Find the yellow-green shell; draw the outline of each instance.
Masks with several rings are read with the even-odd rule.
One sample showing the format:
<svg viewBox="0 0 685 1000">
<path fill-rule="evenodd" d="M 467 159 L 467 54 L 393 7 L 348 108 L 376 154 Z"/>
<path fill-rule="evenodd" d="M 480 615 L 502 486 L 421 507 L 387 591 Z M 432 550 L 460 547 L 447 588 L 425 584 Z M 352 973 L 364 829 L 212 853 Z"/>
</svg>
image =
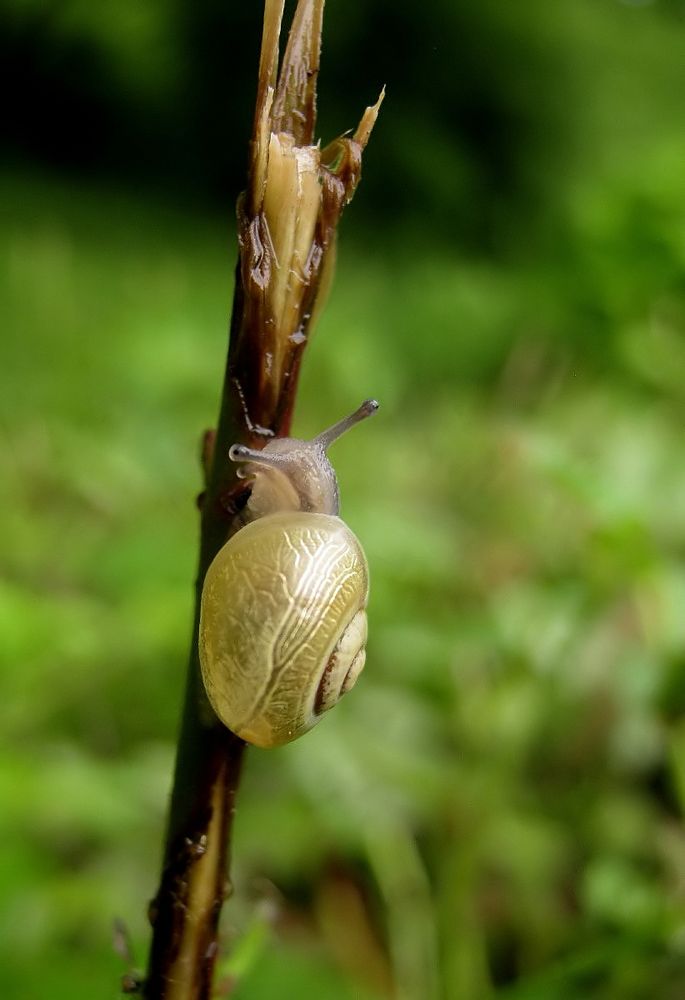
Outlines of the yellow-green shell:
<svg viewBox="0 0 685 1000">
<path fill-rule="evenodd" d="M 219 552 L 207 572 L 203 590 L 199 638 L 200 659 L 205 687 L 213 708 L 224 724 L 246 741 L 265 748 L 285 744 L 310 728 L 354 683 L 364 664 L 367 626 L 368 568 L 360 542 L 340 518 L 318 513 L 286 512 L 264 516 L 242 528 Z"/>
</svg>

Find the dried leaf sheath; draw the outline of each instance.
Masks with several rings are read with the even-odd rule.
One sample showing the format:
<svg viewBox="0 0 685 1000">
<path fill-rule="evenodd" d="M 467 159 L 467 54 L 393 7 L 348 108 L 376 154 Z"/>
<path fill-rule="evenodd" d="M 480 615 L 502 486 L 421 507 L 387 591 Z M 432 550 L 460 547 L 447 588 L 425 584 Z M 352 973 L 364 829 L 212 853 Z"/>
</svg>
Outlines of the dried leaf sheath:
<svg viewBox="0 0 685 1000">
<path fill-rule="evenodd" d="M 259 397 L 260 412 L 243 413 L 245 433 L 254 439 L 265 432 L 282 433 L 291 416 L 301 355 L 311 329 L 315 303 L 325 288 L 324 274 L 332 260 L 337 225 L 345 205 L 351 200 L 360 177 L 362 153 L 373 127 L 383 95 L 373 107 L 367 109 L 355 134 L 337 139 L 323 150 L 314 143 L 316 93 L 323 0 L 299 3 L 280 70 L 277 74 L 279 28 L 284 2 L 267 3 L 248 189 L 239 202 L 240 279 L 244 298 L 241 321 L 232 342 L 229 360 L 231 378 L 238 381 L 244 399 Z"/>
<path fill-rule="evenodd" d="M 169 1000 L 205 1000 L 209 997 L 217 948 L 217 925 L 227 886 L 228 847 L 244 744 L 217 721 L 201 685 L 197 645 L 198 608 L 205 572 L 221 546 L 237 528 L 238 499 L 243 488 L 227 455 L 234 440 L 259 446 L 266 436 L 288 434 L 301 358 L 332 269 L 337 223 L 359 180 L 362 154 L 383 98 L 365 112 L 355 134 L 338 139 L 323 150 L 313 143 L 323 0 L 299 0 L 279 74 L 277 55 L 284 0 L 266 0 L 253 135 L 247 189 L 238 202 L 239 257 L 227 365 L 216 435 L 205 439 L 206 490 L 202 497 L 200 551 L 196 590 L 196 614 L 160 886 L 149 911 L 154 929 L 144 996 Z"/>
</svg>

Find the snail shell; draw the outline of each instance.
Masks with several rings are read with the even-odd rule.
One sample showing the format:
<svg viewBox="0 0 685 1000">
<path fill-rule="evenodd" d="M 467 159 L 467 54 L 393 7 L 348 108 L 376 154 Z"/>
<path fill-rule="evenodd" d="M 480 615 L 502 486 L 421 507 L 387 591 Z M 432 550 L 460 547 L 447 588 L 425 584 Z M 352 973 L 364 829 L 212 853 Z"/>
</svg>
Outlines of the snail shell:
<svg viewBox="0 0 685 1000">
<path fill-rule="evenodd" d="M 209 700 L 220 719 L 241 738 L 260 747 L 270 747 L 288 743 L 312 727 L 354 684 L 364 665 L 367 630 L 368 568 L 359 540 L 339 517 L 307 512 L 289 512 L 266 516 L 246 526 L 221 550 L 207 574 L 203 594 L 200 633 L 200 651 L 203 676 Z"/>
</svg>

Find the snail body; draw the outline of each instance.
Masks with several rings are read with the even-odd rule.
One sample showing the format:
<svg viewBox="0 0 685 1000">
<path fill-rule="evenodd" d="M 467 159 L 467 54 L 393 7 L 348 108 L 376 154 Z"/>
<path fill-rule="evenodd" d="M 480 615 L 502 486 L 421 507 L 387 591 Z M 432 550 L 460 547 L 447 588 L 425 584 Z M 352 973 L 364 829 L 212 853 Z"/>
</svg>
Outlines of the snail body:
<svg viewBox="0 0 685 1000">
<path fill-rule="evenodd" d="M 339 515 L 338 484 L 325 448 L 345 430 L 377 409 L 375 401 L 367 401 L 359 410 L 313 440 L 274 439 L 260 452 L 235 444 L 228 453 L 233 460 L 248 463 L 241 475 L 255 478 L 247 509 L 249 521 L 220 549 L 205 577 L 201 604 L 199 648 L 203 680 L 210 703 L 221 721 L 244 740 L 262 747 L 280 746 L 307 731 L 353 686 L 364 666 L 367 629 L 368 567 L 360 542 Z"/>
</svg>

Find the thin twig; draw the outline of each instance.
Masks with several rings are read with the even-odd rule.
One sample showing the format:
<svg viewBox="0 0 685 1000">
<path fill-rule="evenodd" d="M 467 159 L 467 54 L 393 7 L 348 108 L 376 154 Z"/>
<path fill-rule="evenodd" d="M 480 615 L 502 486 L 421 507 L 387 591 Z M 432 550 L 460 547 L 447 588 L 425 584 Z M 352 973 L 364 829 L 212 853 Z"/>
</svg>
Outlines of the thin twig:
<svg viewBox="0 0 685 1000">
<path fill-rule="evenodd" d="M 299 0 L 279 74 L 278 45 L 284 0 L 266 0 L 255 117 L 247 190 L 238 203 L 239 253 L 227 360 L 217 432 L 204 438 L 205 490 L 200 499 L 201 523 L 195 618 L 160 885 L 149 911 L 153 934 L 144 993 L 148 1000 L 204 1000 L 210 996 L 213 970 L 218 949 L 217 930 L 222 903 L 230 892 L 228 873 L 231 830 L 245 744 L 218 721 L 207 700 L 200 677 L 197 640 L 200 598 L 205 574 L 216 553 L 239 526 L 237 517 L 247 498 L 244 483 L 238 480 L 227 452 L 237 440 L 259 448 L 269 436 L 289 433 L 301 360 L 332 262 L 337 223 L 359 180 L 362 155 L 381 102 L 366 110 L 356 134 L 338 139 L 323 151 L 313 144 L 323 0 Z"/>
</svg>

